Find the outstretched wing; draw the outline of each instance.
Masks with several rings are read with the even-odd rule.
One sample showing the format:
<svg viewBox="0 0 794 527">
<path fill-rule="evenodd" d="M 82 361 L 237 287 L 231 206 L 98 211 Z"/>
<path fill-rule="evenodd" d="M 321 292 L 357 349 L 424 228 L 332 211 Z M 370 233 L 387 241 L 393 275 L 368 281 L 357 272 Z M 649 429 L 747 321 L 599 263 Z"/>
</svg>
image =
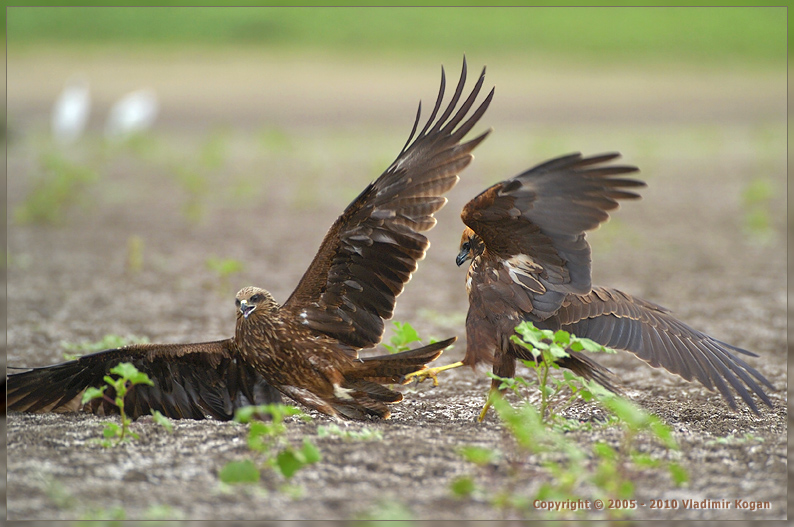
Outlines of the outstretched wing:
<svg viewBox="0 0 794 527">
<path fill-rule="evenodd" d="M 86 388 L 107 386 L 104 378 L 114 366 L 122 362 L 130 362 L 140 371 L 146 373 L 153 382 L 153 386 L 137 384 L 125 396 L 125 413 L 132 418 L 150 414 L 154 409 L 171 418 L 204 419 L 207 415 L 220 420 L 231 420 L 237 407 L 281 401 L 280 394 L 250 367 L 238 361 L 233 338 L 219 341 L 189 344 L 139 344 L 92 353 L 71 361 L 12 374 L 7 377 L 7 403 L 9 411 L 38 412 L 68 412 L 83 409 L 99 415 L 118 413 L 118 408 L 111 402 L 116 396 L 109 385 L 105 392 L 107 398 L 95 399 L 83 406 L 81 402 L 82 395 Z"/>
<path fill-rule="evenodd" d="M 456 111 L 466 79 L 466 64 L 464 60 L 461 76 L 451 101 L 437 120 L 445 89 L 445 80 L 443 71 L 440 91 L 430 118 L 414 140 L 421 112 L 421 104 L 412 132 L 401 153 L 386 171 L 353 201 L 331 227 L 311 264 L 295 290 L 282 308 L 313 329 L 357 348 L 371 347 L 380 342 L 384 329 L 384 320 L 392 316 L 396 299 L 424 256 L 429 243 L 421 233 L 433 227 L 436 221 L 433 215 L 448 201 L 442 196 L 458 182 L 458 174 L 471 162 L 473 149 L 482 142 L 489 131 L 461 145 L 462 139 L 484 114 L 493 96 L 493 89 L 470 117 L 466 118 L 484 82 L 484 69 L 470 95 Z"/>
<path fill-rule="evenodd" d="M 591 290 L 591 251 L 584 232 L 593 229 L 608 218 L 608 211 L 618 207 L 618 200 L 639 198 L 639 194 L 626 190 L 646 185 L 638 180 L 613 177 L 638 171 L 637 167 L 605 164 L 620 156 L 613 153 L 584 158 L 577 153 L 548 161 L 512 178 L 491 186 L 464 206 L 461 217 L 464 223 L 484 241 L 485 249 L 482 257 L 490 274 L 485 269 L 473 276 L 476 281 L 481 274 L 502 290 L 497 296 L 503 299 L 512 299 L 513 306 L 536 320 L 543 320 L 554 314 L 568 293 L 585 294 Z"/>
<path fill-rule="evenodd" d="M 710 390 L 718 390 L 734 410 L 736 405 L 728 383 L 753 411 L 759 412 L 745 385 L 771 408 L 771 401 L 756 381 L 759 381 L 771 389 L 775 389 L 766 378 L 735 354 L 757 356 L 750 352 L 718 340 L 692 328 L 675 318 L 665 309 L 657 305 L 612 289 L 596 287 L 587 295 L 581 296 L 571 295 L 564 303 L 558 314 L 561 328 L 579 336 L 589 338 L 603 345 L 631 352 L 654 367 L 661 367 L 690 381 L 695 378 Z"/>
</svg>

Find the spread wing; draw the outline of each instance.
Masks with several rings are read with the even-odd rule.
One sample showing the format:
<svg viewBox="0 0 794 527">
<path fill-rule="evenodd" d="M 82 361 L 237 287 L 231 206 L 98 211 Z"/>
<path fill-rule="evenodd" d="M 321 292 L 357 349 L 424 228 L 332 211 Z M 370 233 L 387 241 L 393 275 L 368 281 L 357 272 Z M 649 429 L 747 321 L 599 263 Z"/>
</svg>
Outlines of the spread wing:
<svg viewBox="0 0 794 527">
<path fill-rule="evenodd" d="M 614 176 L 637 172 L 637 167 L 606 164 L 620 156 L 613 153 L 584 158 L 577 153 L 550 160 L 510 179 L 491 186 L 464 206 L 461 217 L 464 223 L 484 241 L 485 249 L 482 258 L 488 268 L 501 276 L 492 275 L 488 279 L 504 290 L 496 296 L 510 300 L 515 309 L 522 311 L 534 320 L 543 320 L 554 314 L 568 293 L 585 294 L 591 290 L 591 251 L 584 232 L 593 229 L 608 218 L 608 211 L 618 207 L 618 200 L 639 198 L 638 194 L 626 189 L 645 186 L 644 182 Z M 473 276 L 475 283 L 485 272 Z"/>
<path fill-rule="evenodd" d="M 589 294 L 581 296 L 571 295 L 564 303 L 558 314 L 561 328 L 578 336 L 589 338 L 603 345 L 631 352 L 654 367 L 661 367 L 690 381 L 695 378 L 710 390 L 717 389 L 734 410 L 736 405 L 728 384 L 734 389 L 753 411 L 759 412 L 745 385 L 771 407 L 771 402 L 756 380 L 773 389 L 772 384 L 762 375 L 737 356 L 737 353 L 752 356 L 757 356 L 750 352 L 718 340 L 692 328 L 675 318 L 665 309 L 657 305 L 612 289 L 596 287 Z"/>
<path fill-rule="evenodd" d="M 171 418 L 204 419 L 207 415 L 220 420 L 231 420 L 237 407 L 281 401 L 280 394 L 250 367 L 238 361 L 233 338 L 219 341 L 190 344 L 139 344 L 92 353 L 71 361 L 12 374 L 7 377 L 7 403 L 9 411 L 40 412 L 62 412 L 77 411 L 83 408 L 81 397 L 86 388 L 107 386 L 104 380 L 110 369 L 122 362 L 129 362 L 150 377 L 154 385 L 135 385 L 125 396 L 125 413 L 132 418 L 150 414 L 154 409 Z M 84 409 L 99 415 L 118 413 L 117 407 L 109 401 L 116 397 L 109 385 L 105 392 L 109 400 L 95 399 L 87 403 Z"/>
<path fill-rule="evenodd" d="M 424 256 L 429 244 L 422 232 L 431 229 L 437 222 L 433 216 L 447 201 L 443 195 L 457 183 L 459 173 L 471 162 L 473 149 L 483 141 L 488 131 L 465 143 L 460 142 L 485 112 L 493 96 L 493 90 L 472 114 L 467 118 L 484 81 L 485 69 L 468 97 L 457 109 L 466 79 L 466 64 L 464 59 L 461 77 L 451 100 L 439 117 L 445 86 L 444 69 L 439 94 L 429 119 L 413 141 L 421 114 L 421 105 L 408 141 L 396 160 L 348 206 L 327 233 L 314 259 L 295 290 L 282 308 L 315 330 L 358 348 L 370 347 L 380 342 L 384 329 L 384 320 L 392 316 L 396 299 Z"/>
</svg>

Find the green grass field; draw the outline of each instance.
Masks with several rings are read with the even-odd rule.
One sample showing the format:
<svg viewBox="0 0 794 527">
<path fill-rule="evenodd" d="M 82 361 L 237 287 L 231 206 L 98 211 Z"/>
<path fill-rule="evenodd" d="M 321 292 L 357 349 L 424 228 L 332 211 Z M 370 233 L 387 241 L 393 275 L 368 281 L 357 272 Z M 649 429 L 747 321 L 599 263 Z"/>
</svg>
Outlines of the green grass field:
<svg viewBox="0 0 794 527">
<path fill-rule="evenodd" d="M 539 7 L 333 8 L 250 7 L 234 8 L 190 7 L 10 7 L 7 12 L 8 51 L 26 50 L 32 47 L 57 45 L 246 46 L 300 50 L 309 48 L 345 54 L 409 54 L 455 50 L 497 52 L 519 56 L 551 56 L 598 63 L 622 61 L 628 63 L 667 62 L 702 62 L 704 58 L 718 66 L 731 64 L 778 65 L 786 61 L 787 23 L 785 7 L 713 7 L 691 8 L 663 7 L 544 7 Z"/>
</svg>

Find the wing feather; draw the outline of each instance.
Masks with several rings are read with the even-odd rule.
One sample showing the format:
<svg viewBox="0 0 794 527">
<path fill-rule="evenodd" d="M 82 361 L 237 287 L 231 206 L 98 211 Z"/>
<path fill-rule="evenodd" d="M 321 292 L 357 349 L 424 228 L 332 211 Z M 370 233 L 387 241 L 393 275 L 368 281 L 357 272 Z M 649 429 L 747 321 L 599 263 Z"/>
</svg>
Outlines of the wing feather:
<svg viewBox="0 0 794 527">
<path fill-rule="evenodd" d="M 465 58 L 461 76 L 451 100 L 438 118 L 445 89 L 445 76 L 442 68 L 441 87 L 430 118 L 412 142 L 421 114 L 421 106 L 408 141 L 396 160 L 348 206 L 327 233 L 316 255 L 295 290 L 282 308 L 313 329 L 357 348 L 372 347 L 380 341 L 384 328 L 384 321 L 392 316 L 396 299 L 424 256 L 429 244 L 423 233 L 437 223 L 433 215 L 448 201 L 442 196 L 458 182 L 458 175 L 472 160 L 472 150 L 488 136 L 489 130 L 464 144 L 459 142 L 485 112 L 493 96 L 493 89 L 472 114 L 468 115 L 484 82 L 484 69 L 470 95 L 458 109 L 466 79 Z"/>
<path fill-rule="evenodd" d="M 585 296 L 569 295 L 558 313 L 559 327 L 582 337 L 590 338 L 603 345 L 630 352 L 654 367 L 661 367 L 688 380 L 696 379 L 708 389 L 719 391 L 733 409 L 736 405 L 731 389 L 756 413 L 757 408 L 750 392 L 754 393 L 765 403 L 771 407 L 771 401 L 758 382 L 774 390 L 773 385 L 760 373 L 735 354 L 756 355 L 751 352 L 725 343 L 692 328 L 675 318 L 665 309 L 657 305 L 615 290 L 598 287 Z"/>
<path fill-rule="evenodd" d="M 29 412 L 66 412 L 84 410 L 100 415 L 118 413 L 116 406 L 106 399 L 96 399 L 82 406 L 81 400 L 83 392 L 89 387 L 101 388 L 106 385 L 104 378 L 114 366 L 122 362 L 129 362 L 148 375 L 155 385 L 136 385 L 125 396 L 125 410 L 132 419 L 149 414 L 154 409 L 171 418 L 203 419 L 207 416 L 222 420 L 231 420 L 236 409 L 242 406 L 281 401 L 279 392 L 267 384 L 262 377 L 251 368 L 237 360 L 237 354 L 233 339 L 226 340 L 187 344 L 139 344 L 92 353 L 71 361 L 10 374 L 7 378 L 7 402 L 9 410 Z M 109 386 L 105 391 L 110 401 L 116 396 Z"/>
<path fill-rule="evenodd" d="M 631 189 L 644 186 L 642 181 L 613 176 L 638 172 L 636 167 L 623 165 L 603 165 L 618 158 L 619 154 L 611 153 L 585 158 L 576 153 L 549 160 L 514 177 L 491 186 L 463 207 L 462 221 L 484 241 L 485 249 L 484 258 L 504 261 L 518 256 L 534 263 L 534 276 L 543 286 L 545 293 L 533 293 L 534 319 L 543 320 L 553 315 L 567 293 L 587 294 L 591 288 L 591 251 L 584 232 L 593 229 L 608 218 L 608 211 L 617 208 L 619 200 L 640 198 Z"/>
</svg>

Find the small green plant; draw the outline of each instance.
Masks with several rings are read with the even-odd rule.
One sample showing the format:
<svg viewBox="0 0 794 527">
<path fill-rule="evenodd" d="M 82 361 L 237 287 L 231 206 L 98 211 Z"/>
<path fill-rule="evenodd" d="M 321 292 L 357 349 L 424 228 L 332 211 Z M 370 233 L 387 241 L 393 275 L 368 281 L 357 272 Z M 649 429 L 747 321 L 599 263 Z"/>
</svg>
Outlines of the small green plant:
<svg viewBox="0 0 794 527">
<path fill-rule="evenodd" d="M 180 166 L 175 168 L 175 172 L 177 180 L 187 195 L 187 198 L 183 206 L 182 211 L 185 217 L 192 222 L 198 222 L 203 216 L 204 197 L 209 193 L 208 177 L 203 171 L 193 169 L 189 167 Z"/>
<path fill-rule="evenodd" d="M 116 155 L 125 150 L 129 152 L 140 159 L 152 162 L 158 161 L 162 155 L 163 147 L 162 143 L 156 135 L 149 131 L 139 131 L 119 137 L 120 141 L 114 140 L 108 141 L 103 145 L 109 155 Z"/>
<path fill-rule="evenodd" d="M 227 157 L 229 129 L 218 128 L 210 133 L 199 150 L 199 161 L 201 166 L 210 170 L 217 170 L 223 165 Z"/>
<path fill-rule="evenodd" d="M 637 450 L 637 437 L 642 435 L 670 450 L 678 450 L 671 430 L 656 417 L 593 382 L 566 371 L 562 380 L 549 375 L 555 360 L 567 356 L 569 351 L 609 351 L 597 343 L 558 331 L 539 330 L 528 323 L 518 326 L 514 341 L 528 349 L 537 360 L 524 362 L 535 375 L 541 394 L 540 411 L 525 400 L 515 408 L 501 396 L 501 392 L 493 392 L 489 398 L 500 419 L 515 441 L 517 458 L 505 483 L 481 489 L 472 475 L 460 476 L 450 483 L 450 493 L 460 499 L 476 494 L 484 496 L 495 507 L 529 514 L 534 511 L 532 504 L 535 500 L 568 500 L 572 502 L 594 496 L 604 499 L 632 499 L 634 495 L 634 480 L 638 471 L 666 468 L 673 483 L 679 486 L 687 482 L 687 472 L 677 463 L 660 457 L 656 458 Z M 605 429 L 616 427 L 620 429 L 619 441 L 614 445 L 602 440 L 580 446 L 569 432 L 583 429 L 579 424 L 559 414 L 577 398 L 598 402 L 609 412 L 610 418 L 600 425 Z M 514 489 L 520 482 L 537 477 L 536 470 L 529 478 L 525 473 L 528 466 L 539 465 L 547 473 L 547 479 L 532 497 Z M 486 449 L 472 447 L 460 451 L 461 457 L 481 468 L 496 462 L 498 454 Z M 500 388 L 513 390 L 520 395 L 527 387 L 535 386 L 521 377 L 504 378 L 491 376 L 501 382 Z M 630 514 L 630 510 L 606 508 L 607 515 L 614 519 Z M 567 391 L 560 406 L 551 404 Z"/>
<path fill-rule="evenodd" d="M 120 348 L 127 345 L 142 343 L 149 343 L 148 337 L 129 336 L 125 336 L 110 334 L 104 336 L 101 340 L 93 342 L 86 341 L 78 343 L 61 342 L 62 347 L 67 351 L 63 353 L 64 360 L 73 360 L 85 354 L 103 350 Z"/>
<path fill-rule="evenodd" d="M 653 417 L 635 407 L 627 416 L 619 408 L 616 422 L 626 428 L 618 448 L 601 440 L 583 447 L 563 430 L 544 421 L 539 411 L 526 401 L 515 408 L 497 393 L 491 401 L 500 419 L 516 442 L 517 450 L 506 479 L 500 479 L 500 483 L 484 487 L 478 486 L 474 477 L 470 475 L 458 477 L 450 483 L 450 493 L 461 500 L 475 494 L 481 495 L 496 508 L 515 511 L 530 516 L 535 510 L 532 504 L 537 500 L 551 500 L 575 502 L 591 498 L 630 500 L 634 495 L 634 481 L 639 471 L 666 466 L 674 484 L 681 485 L 687 481 L 686 472 L 676 463 L 654 458 L 639 452 L 633 446 L 633 438 L 640 433 L 650 433 L 652 438 L 671 448 L 675 448 L 670 432 Z M 487 451 L 476 450 L 460 453 L 464 459 L 482 468 L 497 461 L 498 456 Z M 538 477 L 537 469 L 527 469 L 538 464 L 546 474 L 545 481 L 532 496 L 516 488 L 521 482 Z M 605 511 L 610 518 L 616 519 L 631 514 L 631 509 L 609 509 Z M 526 473 L 531 470 L 531 479 Z"/>
<path fill-rule="evenodd" d="M 244 268 L 243 263 L 238 260 L 232 259 L 222 259 L 213 256 L 208 258 L 205 263 L 206 263 L 207 268 L 216 273 L 220 278 L 225 279 L 235 273 L 241 272 Z"/>
<path fill-rule="evenodd" d="M 98 174 L 91 169 L 71 162 L 57 154 L 51 153 L 43 156 L 41 160 L 42 170 L 42 175 L 34 184 L 26 199 L 14 211 L 14 219 L 21 224 L 29 223 L 44 224 L 61 224 L 68 208 L 81 200 L 88 185 L 98 180 Z"/>
<path fill-rule="evenodd" d="M 412 343 L 421 341 L 416 330 L 408 323 L 402 323 L 398 321 L 393 321 L 394 333 L 390 340 L 390 345 L 382 344 L 391 353 L 396 353 L 408 350 L 410 349 Z"/>
<path fill-rule="evenodd" d="M 773 230 L 771 216 L 769 212 L 769 203 L 774 195 L 775 191 L 771 182 L 765 178 L 756 178 L 748 184 L 742 193 L 742 199 L 744 210 L 744 229 L 747 234 L 753 237 L 756 241 L 766 242 L 771 239 Z"/>
<path fill-rule="evenodd" d="M 143 268 L 143 250 L 144 246 L 143 239 L 137 235 L 131 235 L 127 241 L 127 270 L 131 273 L 139 273 Z"/>
<path fill-rule="evenodd" d="M 393 321 L 394 333 L 390 339 L 390 345 L 382 344 L 391 354 L 397 353 L 411 349 L 413 343 L 421 343 L 422 340 L 415 329 L 408 323 L 404 323 L 397 321 Z M 429 338 L 429 344 L 437 342 L 437 339 Z"/>
<path fill-rule="evenodd" d="M 264 462 L 259 464 L 250 459 L 228 462 L 219 473 L 219 478 L 224 484 L 257 483 L 261 476 L 260 466 L 274 470 L 288 480 L 300 469 L 321 460 L 321 453 L 308 437 L 304 437 L 301 447 L 292 446 L 286 436 L 287 428 L 284 422 L 285 417 L 294 416 L 304 420 L 310 420 L 308 416 L 295 407 L 278 404 L 267 404 L 269 405 L 249 406 L 238 409 L 235 414 L 235 422 L 249 424 L 247 443 L 250 449 L 264 458 Z M 258 416 L 270 415 L 270 422 L 256 419 Z"/>
<path fill-rule="evenodd" d="M 466 446 L 458 449 L 458 454 L 467 462 L 472 463 L 481 468 L 498 462 L 503 455 L 498 449 L 486 448 L 474 446 Z M 461 499 L 470 497 L 478 491 L 474 478 L 470 475 L 464 475 L 456 478 L 450 483 L 450 487 L 453 497 Z"/>
<path fill-rule="evenodd" d="M 230 276 L 243 271 L 245 265 L 240 261 L 235 259 L 221 258 L 211 256 L 205 260 L 206 267 L 216 275 L 219 282 L 218 288 L 224 292 L 228 288 Z"/>
<path fill-rule="evenodd" d="M 124 406 L 124 399 L 129 389 L 134 386 L 140 384 L 154 385 L 154 384 L 145 373 L 139 372 L 133 364 L 124 362 L 118 364 L 110 370 L 110 374 L 117 376 L 106 375 L 104 379 L 107 385 L 100 388 L 90 387 L 84 392 L 82 399 L 83 405 L 94 399 L 105 398 L 118 407 L 121 420 L 121 426 L 114 423 L 106 423 L 103 433 L 105 439 L 100 443 L 104 446 L 112 446 L 115 438 L 115 446 L 131 437 L 138 440 L 138 435 L 128 429 L 132 421 L 126 414 Z M 112 388 L 115 394 L 115 398 L 111 399 L 104 394 L 108 386 Z"/>
<path fill-rule="evenodd" d="M 374 430 L 368 427 L 364 427 L 358 430 L 344 429 L 335 424 L 318 426 L 317 433 L 319 438 L 323 438 L 336 436 L 348 441 L 379 441 L 383 439 L 382 433 L 378 430 Z"/>
<path fill-rule="evenodd" d="M 540 413 L 544 420 L 559 420 L 560 413 L 570 406 L 577 399 L 592 400 L 593 394 L 582 378 L 567 370 L 563 372 L 563 380 L 550 375 L 550 371 L 558 369 L 557 360 L 568 357 L 569 351 L 578 352 L 582 351 L 612 353 L 616 352 L 589 339 L 577 337 L 564 330 L 555 331 L 538 329 L 530 322 L 523 322 L 516 327 L 517 335 L 512 335 L 511 340 L 529 351 L 535 359 L 534 361 L 522 361 L 535 375 L 541 398 Z M 517 391 L 522 387 L 530 387 L 529 383 L 521 377 L 498 379 L 501 381 L 500 390 L 508 388 Z M 567 392 L 567 396 L 562 402 L 553 407 L 552 404 L 560 395 Z M 494 379 L 494 374 L 488 374 Z"/>
<path fill-rule="evenodd" d="M 161 426 L 170 434 L 173 430 L 173 425 L 171 421 L 166 417 L 158 410 L 151 409 L 151 413 L 155 423 Z"/>
<path fill-rule="evenodd" d="M 705 444 L 709 446 L 720 444 L 725 445 L 740 445 L 752 442 L 764 442 L 764 438 L 748 432 L 741 436 L 737 436 L 733 434 L 723 437 L 718 437 L 712 440 L 708 440 Z"/>
<path fill-rule="evenodd" d="M 397 498 L 382 498 L 357 515 L 352 523 L 353 527 L 379 527 L 383 525 L 383 522 L 388 521 L 390 527 L 409 527 L 415 524 L 415 518 L 413 513 L 407 505 Z"/>
<path fill-rule="evenodd" d="M 286 130 L 274 126 L 261 129 L 258 134 L 259 142 L 264 150 L 269 152 L 282 153 L 294 149 L 295 144 L 292 138 Z"/>
<path fill-rule="evenodd" d="M 91 525 L 103 527 L 114 527 L 123 525 L 124 521 L 128 520 L 126 509 L 120 506 L 116 506 L 108 508 L 100 507 L 94 505 L 89 507 L 84 511 L 80 520 L 76 522 L 76 527 L 87 527 Z"/>
<path fill-rule="evenodd" d="M 65 484 L 57 480 L 51 475 L 45 475 L 41 473 L 35 473 L 36 479 L 39 479 L 44 492 L 47 497 L 58 509 L 65 510 L 70 510 L 75 509 L 77 505 L 77 501 Z"/>
</svg>

